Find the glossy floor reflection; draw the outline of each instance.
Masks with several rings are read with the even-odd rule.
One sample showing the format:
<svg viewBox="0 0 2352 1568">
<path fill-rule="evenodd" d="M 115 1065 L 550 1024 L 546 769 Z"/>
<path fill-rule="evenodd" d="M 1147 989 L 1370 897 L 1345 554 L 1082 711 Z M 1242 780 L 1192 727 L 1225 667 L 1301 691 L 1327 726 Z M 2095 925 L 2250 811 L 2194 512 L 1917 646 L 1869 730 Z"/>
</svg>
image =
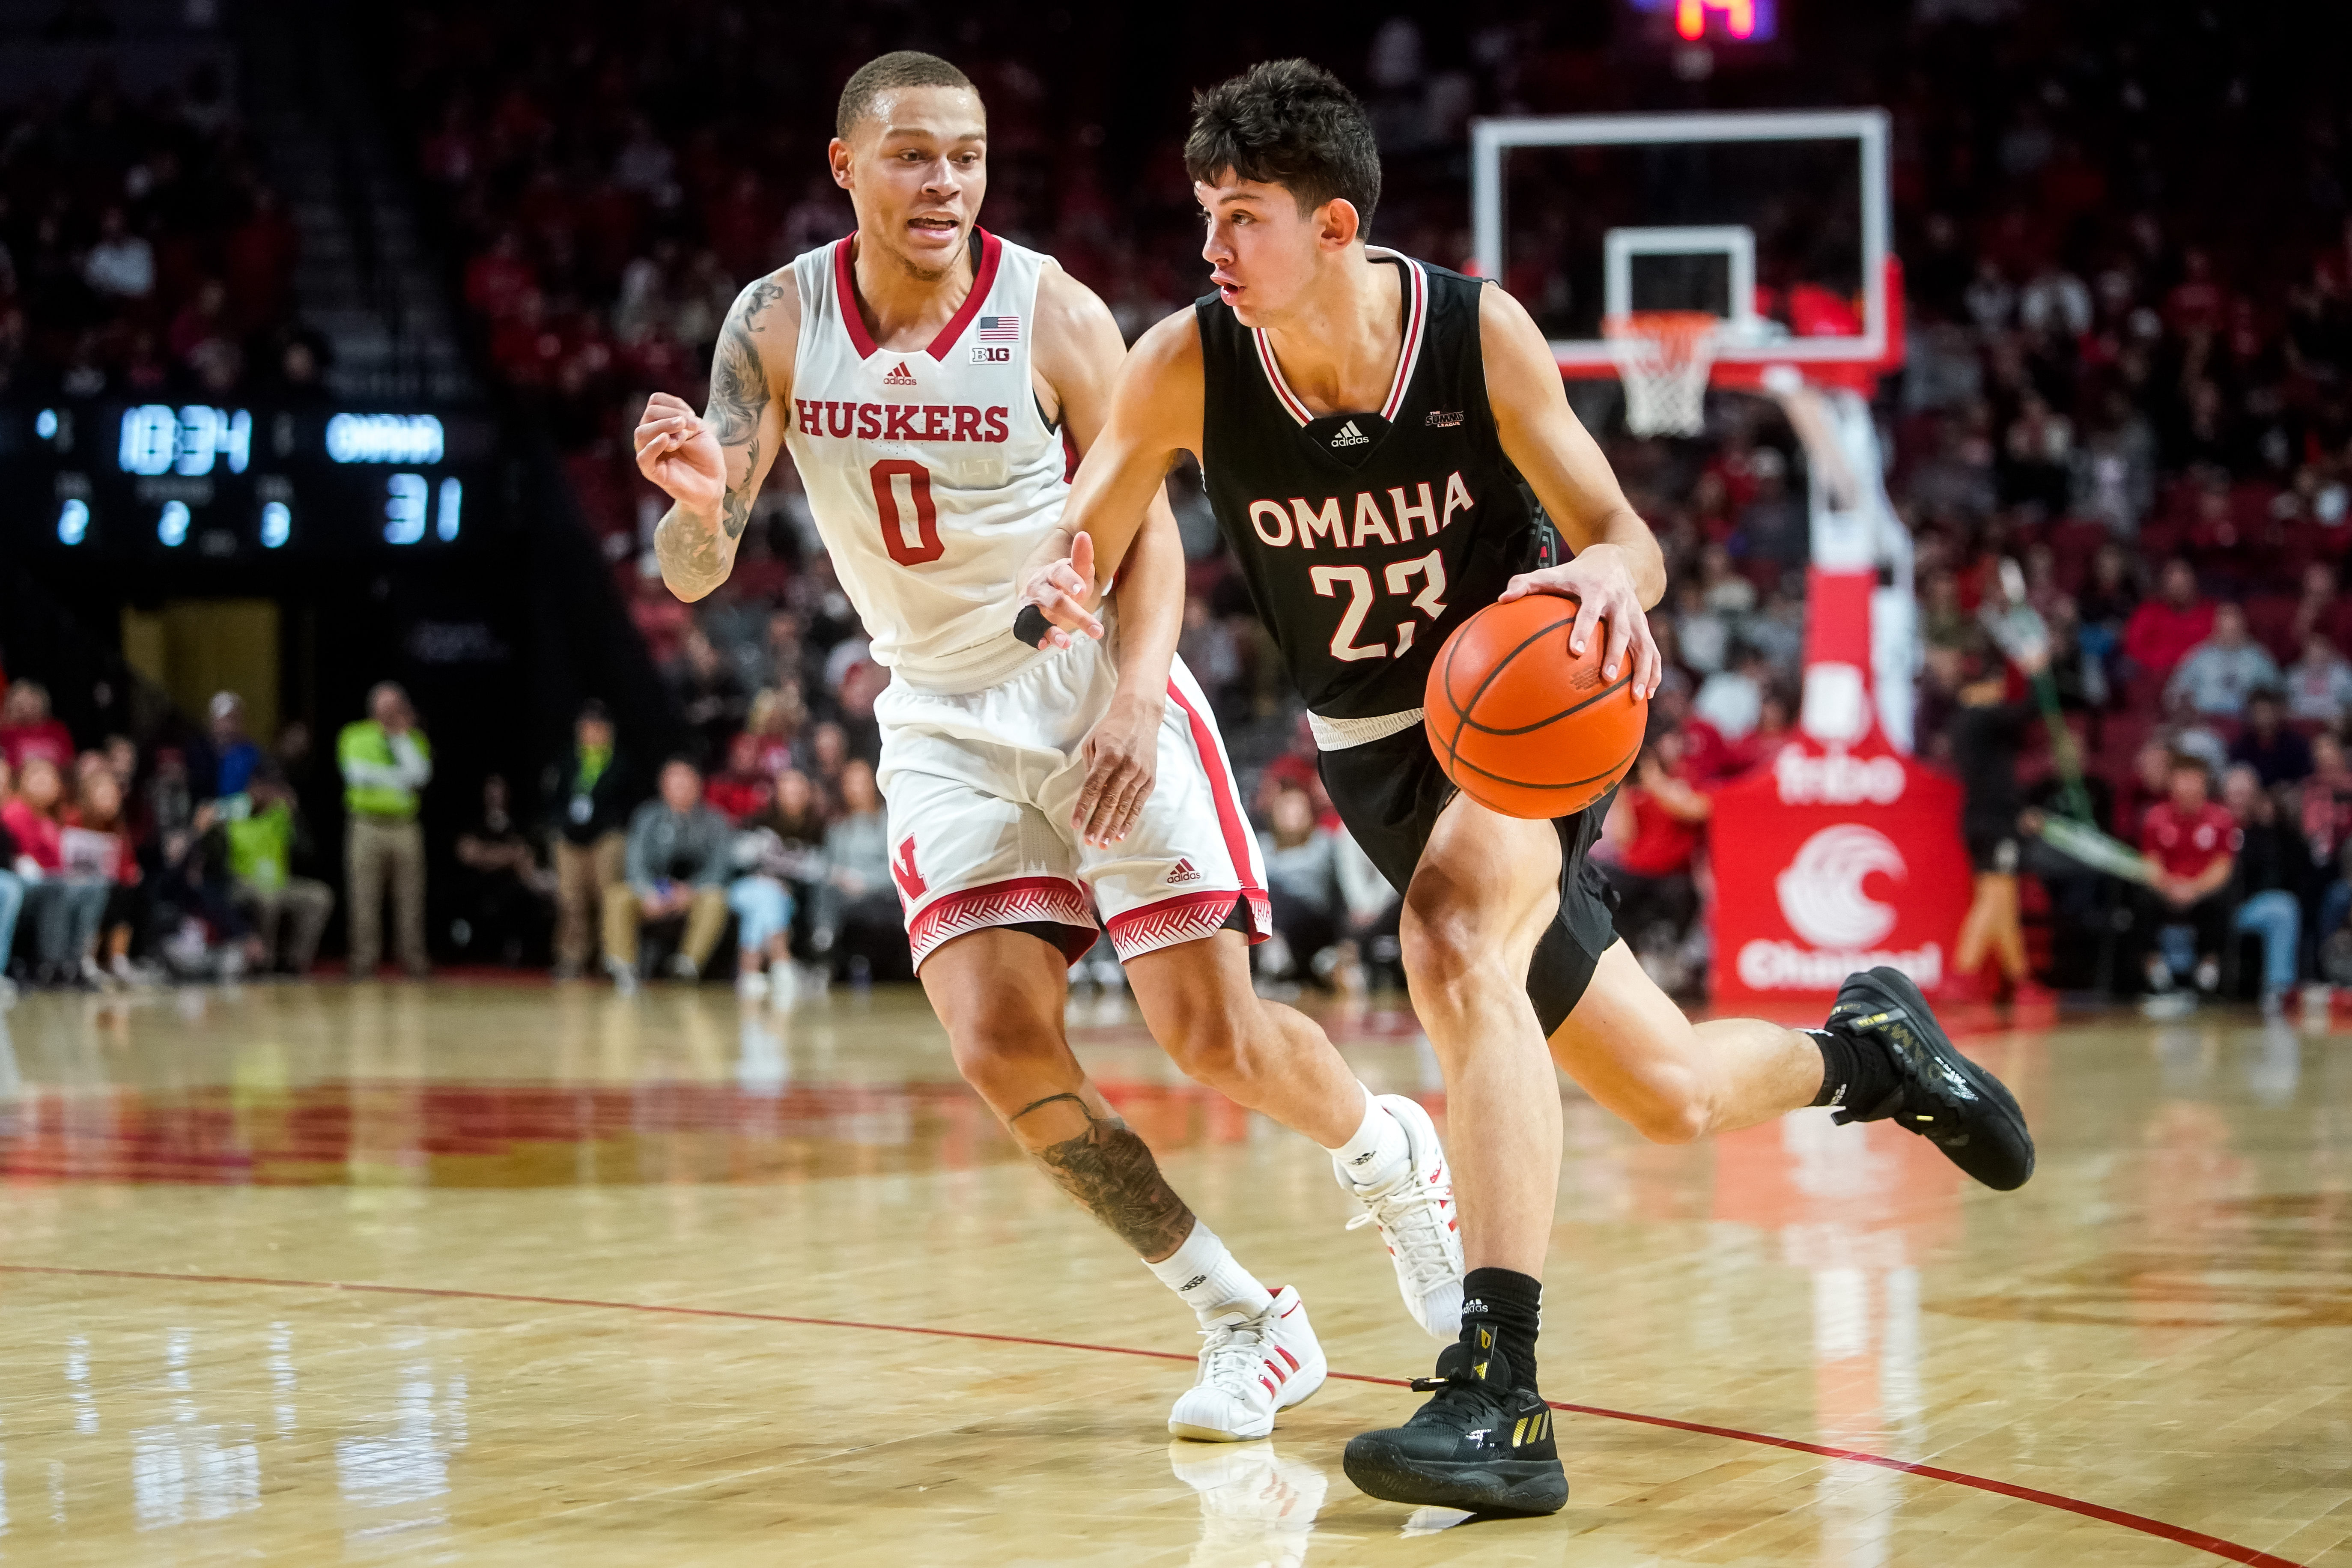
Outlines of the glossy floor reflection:
<svg viewBox="0 0 2352 1568">
<path fill-rule="evenodd" d="M 918 994 L 831 995 L 778 1015 L 719 994 L 442 984 L 27 1000 L 0 1018 L 1 1560 L 31 1563 L 618 1563 L 1839 1564 L 2352 1563 L 2352 1037 L 2223 1016 L 2158 1026 L 2121 1016 L 1970 1040 L 2021 1093 L 2042 1146 L 2036 1181 L 2009 1198 L 1969 1187 L 1928 1147 L 1885 1126 L 1838 1130 L 1814 1112 L 1694 1149 L 1645 1146 L 1571 1090 L 1544 1361 L 1573 1491 L 1557 1519 L 1488 1522 L 1360 1497 L 1337 1464 L 1349 1434 L 1400 1416 L 1430 1356 L 1318 1151 L 1176 1076 L 1118 1001 L 1073 1009 L 1082 1054 L 1189 1197 L 1262 1276 L 1300 1284 L 1339 1375 L 1262 1444 L 1169 1445 L 1164 1409 L 1190 1376 L 1191 1322 L 1152 1279 L 1041 1182 L 961 1084 Z M 1405 1014 L 1372 1011 L 1329 1020 L 1368 1082 L 1444 1107 L 1433 1058 Z"/>
</svg>

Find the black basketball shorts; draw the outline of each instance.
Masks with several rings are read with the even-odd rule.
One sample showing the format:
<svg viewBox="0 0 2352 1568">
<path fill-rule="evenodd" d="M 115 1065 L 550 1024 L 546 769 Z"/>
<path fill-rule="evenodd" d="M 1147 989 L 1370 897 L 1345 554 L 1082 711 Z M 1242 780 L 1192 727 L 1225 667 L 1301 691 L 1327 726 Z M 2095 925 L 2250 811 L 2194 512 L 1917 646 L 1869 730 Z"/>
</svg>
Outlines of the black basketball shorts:
<svg viewBox="0 0 2352 1568">
<path fill-rule="evenodd" d="M 1418 723 L 1384 739 L 1319 753 L 1320 774 L 1334 805 L 1359 845 L 1401 896 L 1409 885 L 1440 815 L 1457 791 L 1430 748 L 1423 725 Z M 1562 854 L 1559 911 L 1533 954 L 1526 984 L 1547 1038 L 1565 1020 L 1585 993 L 1601 956 L 1616 940 L 1612 913 L 1616 896 L 1590 858 L 1614 793 L 1582 812 L 1553 820 Z"/>
</svg>

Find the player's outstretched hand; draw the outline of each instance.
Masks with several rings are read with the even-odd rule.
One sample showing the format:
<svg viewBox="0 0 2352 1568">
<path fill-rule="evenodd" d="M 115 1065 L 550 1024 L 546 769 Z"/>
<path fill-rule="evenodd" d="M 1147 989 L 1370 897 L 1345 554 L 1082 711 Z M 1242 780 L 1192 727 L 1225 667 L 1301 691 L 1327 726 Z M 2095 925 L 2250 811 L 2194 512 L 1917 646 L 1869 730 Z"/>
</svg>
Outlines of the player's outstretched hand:
<svg viewBox="0 0 2352 1568">
<path fill-rule="evenodd" d="M 1073 817 L 1073 826 L 1083 843 L 1097 847 L 1119 842 L 1132 829 L 1155 786 L 1159 729 L 1164 713 L 1164 701 L 1158 704 L 1123 693 L 1117 694 L 1081 747 L 1087 772 Z"/>
<path fill-rule="evenodd" d="M 725 462 L 719 442 L 688 404 L 670 394 L 653 393 L 633 437 L 640 473 L 688 510 L 716 519 L 720 513 L 726 488 Z"/>
<path fill-rule="evenodd" d="M 1584 655 L 1597 622 L 1607 624 L 1601 674 L 1613 681 L 1631 660 L 1631 689 L 1643 700 L 1654 695 L 1663 679 L 1663 665 L 1631 574 L 1613 545 L 1595 542 L 1566 563 L 1513 576 L 1499 599 L 1505 603 L 1538 593 L 1558 595 L 1577 599 L 1580 607 L 1569 635 L 1571 653 Z"/>
<path fill-rule="evenodd" d="M 1095 556 L 1092 537 L 1081 531 L 1073 542 L 1070 554 L 1032 570 L 1017 584 L 1022 605 L 1036 607 L 1049 625 L 1039 646 L 1066 650 L 1072 646 L 1071 634 L 1078 632 L 1099 640 L 1104 631 L 1100 618 L 1087 609 L 1086 602 L 1095 592 Z"/>
</svg>

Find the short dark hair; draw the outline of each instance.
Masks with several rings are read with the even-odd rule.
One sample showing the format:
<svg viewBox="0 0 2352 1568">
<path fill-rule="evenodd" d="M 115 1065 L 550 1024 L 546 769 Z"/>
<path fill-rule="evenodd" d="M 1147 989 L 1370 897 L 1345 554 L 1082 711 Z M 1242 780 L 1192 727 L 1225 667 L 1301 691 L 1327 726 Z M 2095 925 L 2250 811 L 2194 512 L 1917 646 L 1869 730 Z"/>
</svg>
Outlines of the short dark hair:
<svg viewBox="0 0 2352 1568">
<path fill-rule="evenodd" d="M 575 722 L 597 722 L 609 724 L 612 721 L 608 708 L 600 699 L 590 698 L 583 702 L 576 716 Z"/>
<path fill-rule="evenodd" d="M 1368 234 L 1381 188 L 1379 152 L 1369 120 L 1355 95 L 1332 74 L 1303 58 L 1262 63 L 1195 96 L 1192 126 L 1184 148 L 1186 170 L 1194 182 L 1208 183 L 1228 168 L 1242 179 L 1282 185 L 1290 192 L 1302 216 L 1338 197 L 1347 199 L 1359 214 L 1360 235 Z"/>
<path fill-rule="evenodd" d="M 837 104 L 835 135 L 845 141 L 861 120 L 870 112 L 874 99 L 885 91 L 899 88 L 938 87 L 977 90 L 965 73 L 946 59 L 922 51 L 900 50 L 880 55 L 854 72 L 844 88 Z"/>
</svg>

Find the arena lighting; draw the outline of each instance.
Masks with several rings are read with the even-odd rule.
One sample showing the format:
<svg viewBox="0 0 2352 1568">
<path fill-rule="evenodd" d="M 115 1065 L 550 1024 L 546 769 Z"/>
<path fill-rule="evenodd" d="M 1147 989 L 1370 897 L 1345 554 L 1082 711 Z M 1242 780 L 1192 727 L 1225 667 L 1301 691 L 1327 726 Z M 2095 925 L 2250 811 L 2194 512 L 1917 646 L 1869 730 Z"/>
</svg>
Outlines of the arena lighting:
<svg viewBox="0 0 2352 1568">
<path fill-rule="evenodd" d="M 79 499 L 68 499 L 62 503 L 57 523 L 57 536 L 60 542 L 69 546 L 80 544 L 86 537 L 89 521 L 89 509 L 87 501 Z"/>
<path fill-rule="evenodd" d="M 1699 41 L 1704 37 L 1706 26 L 1706 12 L 1713 10 L 1723 12 L 1726 30 L 1734 39 L 1748 40 L 1753 36 L 1755 29 L 1754 0 L 1676 0 L 1675 28 L 1679 36 L 1689 41 Z"/>
<path fill-rule="evenodd" d="M 420 542 L 426 532 L 428 485 L 422 476 L 412 473 L 395 473 L 388 477 L 383 538 L 388 544 L 407 545 Z"/>
<path fill-rule="evenodd" d="M 59 427 L 59 420 L 57 411 L 52 408 L 44 408 L 37 415 L 35 426 L 37 436 L 45 440 L 55 438 Z"/>
<path fill-rule="evenodd" d="M 167 547 L 177 547 L 184 542 L 190 527 L 191 514 L 187 503 L 178 499 L 164 502 L 160 514 L 157 528 L 157 539 Z"/>
<path fill-rule="evenodd" d="M 462 481 L 455 477 L 448 477 L 440 481 L 436 531 L 439 539 L 445 542 L 454 541 L 459 533 L 463 492 Z"/>
<path fill-rule="evenodd" d="M 343 464 L 368 463 L 435 464 L 444 457 L 444 428 L 440 420 L 433 415 L 357 414 L 337 414 L 329 420 L 325 433 L 326 452 L 331 461 Z"/>
<path fill-rule="evenodd" d="M 248 409 L 227 410 L 197 404 L 175 410 L 159 404 L 127 407 L 121 418 L 117 463 L 123 472 L 151 477 L 171 472 L 192 478 L 211 473 L 217 460 L 225 458 L 230 473 L 244 473 L 250 458 L 252 417 Z"/>
<path fill-rule="evenodd" d="M 264 548 L 274 549 L 284 547 L 290 536 L 291 512 L 286 502 L 273 500 L 266 503 L 261 507 L 258 534 L 259 542 Z"/>
</svg>

